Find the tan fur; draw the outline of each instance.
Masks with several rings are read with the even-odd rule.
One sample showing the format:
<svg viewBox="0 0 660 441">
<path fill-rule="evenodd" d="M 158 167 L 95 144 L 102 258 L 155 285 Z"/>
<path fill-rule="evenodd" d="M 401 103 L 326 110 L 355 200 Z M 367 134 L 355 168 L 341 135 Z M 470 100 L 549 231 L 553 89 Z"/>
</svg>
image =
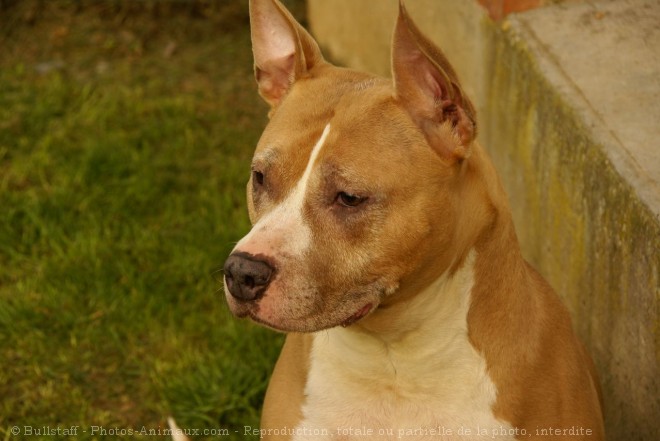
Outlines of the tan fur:
<svg viewBox="0 0 660 441">
<path fill-rule="evenodd" d="M 491 415 L 503 424 L 528 431 L 524 439 L 546 439 L 536 429 L 577 427 L 592 430 L 592 437 L 556 436 L 551 439 L 604 439 L 597 379 L 592 364 L 572 329 L 568 312 L 546 282 L 522 259 L 505 194 L 488 156 L 477 142 L 474 110 L 445 56 L 415 28 L 402 7 L 395 32 L 393 60 L 394 83 L 325 63 L 315 42 L 276 0 L 252 0 L 253 26 L 265 27 L 253 31 L 257 79 L 261 93 L 272 106 L 269 123 L 257 147 L 252 168 L 264 175 L 264 184 L 248 183 L 248 204 L 254 229 L 235 249 L 262 257 L 278 269 L 263 298 L 248 303 L 226 295 L 233 313 L 290 333 L 272 377 L 263 410 L 264 439 L 292 439 L 288 435 L 274 436 L 303 423 L 310 364 L 311 337 L 298 332 L 316 332 L 350 323 L 347 333 L 364 333 L 386 342 L 403 341 L 418 324 L 409 322 L 412 305 L 421 310 L 416 299 L 438 280 L 459 273 L 470 255 L 474 274 L 465 321 L 469 345 L 485 361 L 486 371 L 497 392 Z M 284 245 L 297 228 L 267 217 L 285 202 L 289 204 L 306 169 L 308 178 L 294 219 L 311 232 L 302 244 L 290 252 Z M 368 196 L 365 203 L 353 211 L 335 203 L 340 192 Z M 268 49 L 270 31 L 282 33 L 283 45 Z M 370 314 L 353 324 L 352 316 L 368 306 Z M 384 403 L 373 412 L 397 408 Z M 293 49 L 291 54 L 277 52 L 281 47 Z M 276 14 L 271 25 L 267 15 Z"/>
</svg>

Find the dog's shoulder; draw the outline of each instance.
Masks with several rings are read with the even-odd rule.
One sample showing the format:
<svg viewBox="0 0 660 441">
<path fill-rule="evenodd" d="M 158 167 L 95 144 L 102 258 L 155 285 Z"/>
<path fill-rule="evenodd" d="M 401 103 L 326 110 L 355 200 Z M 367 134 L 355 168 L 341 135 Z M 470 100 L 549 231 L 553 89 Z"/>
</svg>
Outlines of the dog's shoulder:
<svg viewBox="0 0 660 441">
<path fill-rule="evenodd" d="M 261 424 L 261 439 L 268 440 L 282 440 L 290 438 L 289 432 L 295 428 L 302 419 L 302 405 L 304 401 L 304 392 L 307 381 L 312 343 L 312 334 L 289 333 L 287 337 L 273 372 L 264 401 Z M 270 420 L 269 415 L 278 414 L 277 422 Z"/>
</svg>

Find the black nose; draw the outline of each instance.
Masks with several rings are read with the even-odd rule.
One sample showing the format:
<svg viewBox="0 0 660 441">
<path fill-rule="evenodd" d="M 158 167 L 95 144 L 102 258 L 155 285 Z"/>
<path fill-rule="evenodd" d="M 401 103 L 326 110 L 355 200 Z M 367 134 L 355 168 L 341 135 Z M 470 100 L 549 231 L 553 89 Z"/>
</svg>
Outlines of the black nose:
<svg viewBox="0 0 660 441">
<path fill-rule="evenodd" d="M 273 268 L 266 262 L 246 253 L 237 252 L 229 256 L 224 265 L 224 270 L 225 282 L 230 293 L 234 298 L 247 301 L 256 299 L 261 296 L 266 289 L 274 272 Z"/>
</svg>

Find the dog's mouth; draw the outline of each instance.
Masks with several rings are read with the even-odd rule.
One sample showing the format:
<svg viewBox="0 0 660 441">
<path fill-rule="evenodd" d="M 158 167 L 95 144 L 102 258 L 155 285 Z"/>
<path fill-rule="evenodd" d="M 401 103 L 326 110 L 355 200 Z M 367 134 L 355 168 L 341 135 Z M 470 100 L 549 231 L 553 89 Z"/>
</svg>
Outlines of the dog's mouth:
<svg viewBox="0 0 660 441">
<path fill-rule="evenodd" d="M 346 327 L 350 326 L 366 316 L 374 309 L 373 303 L 367 303 L 345 320 L 339 324 L 323 326 L 317 329 L 313 329 L 305 330 L 308 332 L 314 332 L 338 326 Z M 247 310 L 238 315 L 243 318 L 248 317 L 253 321 L 263 326 L 279 332 L 300 332 L 302 329 L 291 329 L 287 326 L 277 325 L 266 320 L 258 314 L 257 310 L 255 311 L 251 310 Z"/>
<path fill-rule="evenodd" d="M 365 286 L 359 290 L 344 293 L 341 297 L 342 301 L 329 305 L 318 302 L 314 304 L 301 305 L 300 300 L 306 296 L 299 296 L 288 298 L 282 298 L 274 293 L 267 293 L 261 298 L 256 301 L 244 302 L 228 296 L 229 307 L 234 315 L 241 318 L 248 318 L 261 325 L 279 332 L 315 332 L 340 326 L 346 328 L 362 320 L 376 309 L 389 291 L 378 281 Z"/>
<path fill-rule="evenodd" d="M 373 303 L 368 303 L 351 316 L 346 320 L 340 324 L 343 327 L 347 327 L 353 324 L 364 317 L 372 311 L 373 307 Z"/>
</svg>

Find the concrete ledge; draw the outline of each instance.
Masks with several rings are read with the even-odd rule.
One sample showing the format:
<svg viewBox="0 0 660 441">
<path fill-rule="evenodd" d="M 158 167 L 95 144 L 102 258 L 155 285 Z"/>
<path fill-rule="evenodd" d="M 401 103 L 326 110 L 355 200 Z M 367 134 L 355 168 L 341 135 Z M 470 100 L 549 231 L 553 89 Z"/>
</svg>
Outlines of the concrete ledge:
<svg viewBox="0 0 660 441">
<path fill-rule="evenodd" d="M 658 152 L 660 102 L 660 4 L 652 0 L 573 1 L 508 16 L 503 22 L 493 22 L 476 1 L 432 0 L 407 0 L 408 8 L 416 23 L 444 49 L 477 105 L 481 142 L 490 152 L 509 193 L 517 229 L 526 257 L 544 274 L 570 307 L 576 328 L 593 354 L 600 371 L 605 395 L 608 439 L 656 440 L 660 431 L 659 319 L 660 269 L 660 156 Z M 311 27 L 328 56 L 342 64 L 389 76 L 390 37 L 397 9 L 396 0 L 308 0 Z"/>
</svg>

